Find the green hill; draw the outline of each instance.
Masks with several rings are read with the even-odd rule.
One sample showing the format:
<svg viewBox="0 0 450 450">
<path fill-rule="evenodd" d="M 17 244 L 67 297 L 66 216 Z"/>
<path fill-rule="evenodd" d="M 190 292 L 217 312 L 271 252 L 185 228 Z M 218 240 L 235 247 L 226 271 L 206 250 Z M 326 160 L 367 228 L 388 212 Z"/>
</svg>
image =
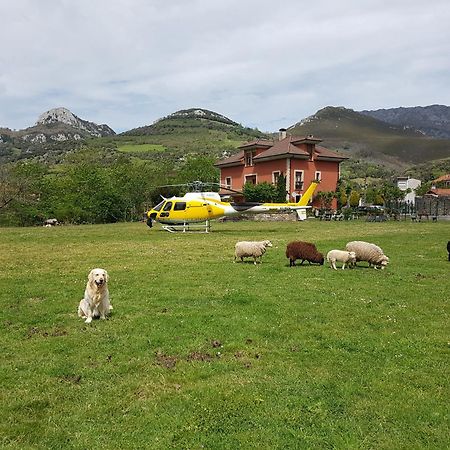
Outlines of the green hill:
<svg viewBox="0 0 450 450">
<path fill-rule="evenodd" d="M 323 139 L 323 145 L 329 148 L 344 151 L 353 159 L 362 159 L 368 162 L 373 162 L 397 169 L 403 169 L 414 164 L 445 158 L 450 155 L 450 139 L 435 139 L 426 137 L 420 132 L 409 128 L 395 126 L 342 107 L 326 107 L 315 114 L 288 128 L 289 134 L 304 135 L 312 134 Z"/>
<path fill-rule="evenodd" d="M 205 109 L 193 108 L 176 112 L 155 122 L 154 124 L 137 128 L 126 132 L 112 139 L 117 145 L 118 150 L 134 155 L 140 158 L 184 158 L 190 155 L 206 154 L 212 156 L 219 157 L 226 153 L 232 153 L 236 151 L 237 147 L 246 141 L 267 136 L 258 130 L 245 127 L 217 113 Z"/>
</svg>

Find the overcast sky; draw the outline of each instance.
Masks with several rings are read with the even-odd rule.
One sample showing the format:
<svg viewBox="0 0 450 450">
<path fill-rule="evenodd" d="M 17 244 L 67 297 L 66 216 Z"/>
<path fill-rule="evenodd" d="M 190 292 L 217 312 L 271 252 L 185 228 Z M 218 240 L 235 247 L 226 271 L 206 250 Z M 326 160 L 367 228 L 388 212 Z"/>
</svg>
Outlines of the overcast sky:
<svg viewBox="0 0 450 450">
<path fill-rule="evenodd" d="M 83 119 L 109 125 L 117 132 L 148 124 L 177 110 L 195 107 L 210 109 L 244 125 L 271 132 L 289 126 L 327 106 L 344 106 L 355 110 L 438 104 L 450 105 L 450 0 L 278 0 L 0 0 L 0 126 L 19 129 L 34 125 L 40 114 L 49 109 L 64 106 Z"/>
</svg>

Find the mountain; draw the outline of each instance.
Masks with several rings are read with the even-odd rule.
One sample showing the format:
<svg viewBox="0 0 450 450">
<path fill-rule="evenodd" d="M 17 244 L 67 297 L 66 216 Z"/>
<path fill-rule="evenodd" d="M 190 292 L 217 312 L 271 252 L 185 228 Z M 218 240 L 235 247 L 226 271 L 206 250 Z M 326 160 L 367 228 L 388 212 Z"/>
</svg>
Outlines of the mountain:
<svg viewBox="0 0 450 450">
<path fill-rule="evenodd" d="M 393 125 L 417 130 L 430 137 L 439 138 L 450 139 L 450 107 L 442 105 L 432 105 L 423 107 L 419 106 L 415 107 L 403 107 L 387 109 L 369 110 L 360 111 L 363 114 Z"/>
<path fill-rule="evenodd" d="M 400 170 L 412 165 L 438 159 L 450 157 L 450 139 L 435 139 L 428 137 L 413 127 L 409 127 L 393 125 L 364 114 L 342 107 L 327 107 L 320 110 L 313 115 L 289 127 L 288 132 L 292 134 L 303 135 L 312 134 L 323 139 L 323 145 L 332 149 L 345 152 L 353 159 L 362 159 L 372 163 L 381 164 L 394 169 Z"/>
<path fill-rule="evenodd" d="M 240 128 L 244 129 L 241 125 L 218 113 L 204 109 L 196 108 L 181 110 L 173 113 L 156 121 L 152 124 L 127 131 L 122 135 L 131 135 L 136 136 L 162 134 L 177 132 L 181 131 L 186 132 L 191 132 L 199 128 L 205 128 L 213 130 L 226 131 L 226 132 L 236 130 Z"/>
<path fill-rule="evenodd" d="M 119 151 L 125 151 L 143 157 L 153 158 L 164 157 L 179 159 L 194 154 L 205 154 L 216 157 L 235 152 L 238 146 L 247 141 L 268 136 L 256 129 L 248 128 L 218 113 L 209 110 L 198 108 L 192 108 L 175 112 L 154 122 L 150 125 L 139 127 L 123 133 L 115 138 Z M 153 144 L 153 148 L 148 146 Z"/>
<path fill-rule="evenodd" d="M 0 128 L 0 162 L 10 161 L 37 156 L 43 157 L 50 154 L 55 155 L 77 148 L 87 139 L 109 136 L 114 136 L 115 132 L 108 126 L 104 124 L 100 125 L 81 119 L 66 108 L 55 108 L 41 114 L 34 126 L 21 130 L 13 130 L 6 128 Z"/>
<path fill-rule="evenodd" d="M 48 130 L 53 125 L 66 125 L 78 131 L 82 136 L 87 134 L 91 137 L 101 137 L 114 135 L 115 133 L 108 125 L 104 124 L 99 125 L 79 118 L 66 108 L 56 108 L 45 112 L 40 115 L 34 128 L 45 129 L 48 125 Z"/>
</svg>

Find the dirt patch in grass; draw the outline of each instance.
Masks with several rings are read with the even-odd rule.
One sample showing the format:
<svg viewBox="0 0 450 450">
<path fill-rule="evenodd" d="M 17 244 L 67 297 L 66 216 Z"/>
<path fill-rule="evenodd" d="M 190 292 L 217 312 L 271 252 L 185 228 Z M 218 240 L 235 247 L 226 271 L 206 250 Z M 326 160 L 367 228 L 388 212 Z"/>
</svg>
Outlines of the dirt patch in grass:
<svg viewBox="0 0 450 450">
<path fill-rule="evenodd" d="M 31 338 L 35 336 L 44 337 L 58 337 L 67 335 L 69 333 L 65 330 L 60 328 L 56 328 L 52 330 L 48 331 L 39 329 L 38 327 L 32 327 L 28 329 L 27 334 L 26 333 L 27 338 Z"/>
<path fill-rule="evenodd" d="M 213 359 L 211 355 L 210 354 L 197 351 L 194 351 L 190 353 L 189 354 L 186 359 L 188 360 L 186 361 L 210 361 Z"/>
<path fill-rule="evenodd" d="M 71 375 L 65 375 L 60 377 L 60 379 L 62 382 L 66 382 L 68 383 L 77 385 L 80 384 L 82 377 L 81 375 L 69 374 Z"/>
<path fill-rule="evenodd" d="M 168 369 L 174 369 L 178 360 L 178 358 L 174 356 L 167 355 L 159 351 L 155 353 L 155 355 L 157 364 L 167 368 Z"/>
</svg>

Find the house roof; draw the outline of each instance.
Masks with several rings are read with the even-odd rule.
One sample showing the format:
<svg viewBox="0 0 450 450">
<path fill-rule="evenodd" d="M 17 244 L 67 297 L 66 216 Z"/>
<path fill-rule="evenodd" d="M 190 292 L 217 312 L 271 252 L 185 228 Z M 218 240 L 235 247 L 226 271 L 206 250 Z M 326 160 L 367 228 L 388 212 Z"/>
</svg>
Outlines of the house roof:
<svg viewBox="0 0 450 450">
<path fill-rule="evenodd" d="M 254 160 L 260 160 L 269 158 L 274 159 L 277 157 L 284 155 L 288 155 L 302 157 L 306 159 L 310 157 L 307 151 L 298 147 L 292 144 L 293 142 L 297 142 L 299 139 L 292 136 L 287 136 L 287 137 L 279 141 L 274 142 L 272 146 L 258 155 L 254 157 Z"/>
<path fill-rule="evenodd" d="M 260 161 L 284 158 L 291 157 L 301 159 L 309 159 L 310 156 L 307 150 L 297 146 L 300 144 L 315 144 L 315 158 L 319 160 L 323 160 L 342 161 L 348 158 L 338 153 L 321 146 L 317 145 L 321 140 L 310 136 L 306 137 L 289 136 L 276 142 L 261 139 L 250 142 L 238 147 L 243 150 L 228 158 L 220 160 L 214 164 L 217 166 L 227 166 L 240 165 L 243 161 L 245 150 L 256 148 L 263 148 L 264 150 L 253 158 L 254 161 Z"/>
<path fill-rule="evenodd" d="M 328 159 L 338 160 L 342 161 L 350 158 L 336 152 L 330 150 L 324 147 L 316 145 L 315 150 L 316 148 L 316 158 L 325 160 Z"/>
<path fill-rule="evenodd" d="M 435 195 L 440 197 L 445 196 L 450 196 L 450 189 L 438 188 L 432 188 L 426 193 L 429 195 Z"/>
<path fill-rule="evenodd" d="M 275 159 L 285 156 L 286 157 L 290 156 L 296 158 L 305 159 L 309 159 L 310 156 L 307 150 L 297 146 L 304 143 L 309 144 L 315 144 L 315 157 L 320 160 L 321 159 L 326 160 L 330 159 L 338 161 L 341 161 L 349 158 L 325 148 L 321 146 L 317 145 L 321 140 L 309 136 L 305 138 L 296 136 L 287 136 L 286 138 L 275 142 L 273 146 L 254 157 L 254 160 Z"/>
<path fill-rule="evenodd" d="M 244 144 L 237 148 L 243 149 L 258 148 L 269 148 L 273 146 L 275 141 L 263 139 L 257 139 Z"/>
<path fill-rule="evenodd" d="M 447 175 L 444 175 L 434 180 L 433 179 L 433 183 L 436 183 L 446 181 L 450 181 L 450 174 L 445 174 Z"/>
<path fill-rule="evenodd" d="M 216 166 L 234 166 L 239 165 L 244 162 L 243 161 L 244 155 L 244 150 L 242 150 L 237 153 L 229 157 L 219 160 L 213 164 Z"/>
</svg>

